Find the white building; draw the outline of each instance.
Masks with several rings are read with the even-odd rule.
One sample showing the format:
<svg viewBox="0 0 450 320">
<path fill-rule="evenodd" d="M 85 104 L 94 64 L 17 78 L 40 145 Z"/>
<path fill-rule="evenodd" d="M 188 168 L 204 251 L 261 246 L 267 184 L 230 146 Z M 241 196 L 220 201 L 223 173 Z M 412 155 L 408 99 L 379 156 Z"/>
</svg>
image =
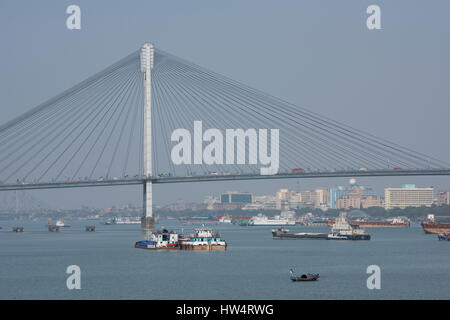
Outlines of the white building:
<svg viewBox="0 0 450 320">
<path fill-rule="evenodd" d="M 434 193 L 434 188 L 418 188 L 414 185 L 408 185 L 404 185 L 400 188 L 385 188 L 385 209 L 399 208 L 429 206 L 433 205 Z"/>
</svg>

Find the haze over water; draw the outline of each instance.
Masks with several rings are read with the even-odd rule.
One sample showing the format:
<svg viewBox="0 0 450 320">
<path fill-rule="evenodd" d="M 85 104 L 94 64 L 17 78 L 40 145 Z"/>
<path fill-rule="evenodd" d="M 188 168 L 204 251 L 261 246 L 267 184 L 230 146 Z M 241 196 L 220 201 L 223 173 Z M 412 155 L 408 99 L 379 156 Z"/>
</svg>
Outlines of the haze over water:
<svg viewBox="0 0 450 320">
<path fill-rule="evenodd" d="M 425 235 L 420 227 L 383 229 L 373 228 L 366 229 L 373 236 L 371 241 L 272 240 L 271 227 L 244 227 L 216 224 L 211 226 L 229 243 L 226 252 L 154 251 L 133 248 L 134 242 L 144 238 L 139 226 L 102 225 L 97 221 L 68 221 L 72 226 L 57 233 L 47 232 L 45 221 L 33 222 L 2 221 L 0 233 L 0 299 L 450 299 L 448 265 L 450 265 L 449 242 L 437 240 L 437 235 Z M 366 267 L 373 264 L 379 265 L 381 269 L 381 290 L 369 290 L 366 286 Z M 67 290 L 65 269 L 70 265 L 78 265 L 81 269 L 81 290 Z M 289 280 L 289 270 L 292 266 L 298 272 L 321 273 L 318 282 L 294 283 Z M 170 220 L 161 220 L 158 226 L 179 231 L 184 228 L 185 233 L 192 231 L 192 225 Z M 296 227 L 290 230 L 319 231 L 327 232 L 328 228 Z M 24 225 L 24 233 L 12 233 L 11 228 L 15 225 Z M 96 224 L 96 231 L 92 233 L 84 232 L 84 226 Z"/>
</svg>

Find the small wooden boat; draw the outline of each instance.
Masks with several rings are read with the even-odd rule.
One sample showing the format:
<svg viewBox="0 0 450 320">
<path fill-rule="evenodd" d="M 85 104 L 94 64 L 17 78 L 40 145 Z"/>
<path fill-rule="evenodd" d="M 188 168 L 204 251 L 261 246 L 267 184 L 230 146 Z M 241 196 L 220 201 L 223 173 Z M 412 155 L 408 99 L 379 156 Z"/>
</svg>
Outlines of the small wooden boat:
<svg viewBox="0 0 450 320">
<path fill-rule="evenodd" d="M 319 274 L 314 274 L 308 273 L 302 274 L 299 276 L 295 275 L 295 273 L 291 268 L 290 273 L 290 279 L 293 281 L 314 281 L 318 280 L 319 276 Z"/>
</svg>

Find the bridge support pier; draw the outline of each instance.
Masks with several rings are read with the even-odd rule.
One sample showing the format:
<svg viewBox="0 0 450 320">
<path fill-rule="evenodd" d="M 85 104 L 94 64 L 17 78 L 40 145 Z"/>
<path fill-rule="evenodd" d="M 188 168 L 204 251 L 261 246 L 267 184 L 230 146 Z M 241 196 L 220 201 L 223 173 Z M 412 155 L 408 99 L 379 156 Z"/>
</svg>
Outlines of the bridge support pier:
<svg viewBox="0 0 450 320">
<path fill-rule="evenodd" d="M 152 134 L 151 99 L 151 69 L 153 68 L 154 54 L 154 45 L 151 43 L 145 43 L 141 48 L 140 55 L 141 71 L 144 75 L 144 174 L 146 178 L 143 190 L 143 216 L 141 220 L 141 228 L 146 232 L 148 240 L 151 231 L 154 229 L 154 220 L 152 212 L 152 181 L 150 180 L 152 176 Z"/>
<path fill-rule="evenodd" d="M 155 221 L 153 216 L 152 213 L 152 183 L 151 181 L 149 182 L 145 182 L 143 186 L 143 208 L 144 214 L 141 220 L 141 226 L 142 230 L 148 233 L 154 230 L 154 225 Z"/>
</svg>

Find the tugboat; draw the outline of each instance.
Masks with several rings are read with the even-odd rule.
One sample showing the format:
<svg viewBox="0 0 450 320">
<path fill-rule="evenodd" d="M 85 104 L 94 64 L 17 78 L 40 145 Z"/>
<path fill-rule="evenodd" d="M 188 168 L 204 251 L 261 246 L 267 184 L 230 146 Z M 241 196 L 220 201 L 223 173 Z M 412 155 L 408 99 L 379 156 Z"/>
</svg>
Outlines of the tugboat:
<svg viewBox="0 0 450 320">
<path fill-rule="evenodd" d="M 227 245 L 226 241 L 222 240 L 219 233 L 213 233 L 212 229 L 202 228 L 198 228 L 200 229 L 195 229 L 194 233 L 188 237 L 179 239 L 180 250 L 205 250 L 209 251 L 216 250 L 226 250 Z"/>
<path fill-rule="evenodd" d="M 148 240 L 139 241 L 135 243 L 135 248 L 138 248 L 154 250 L 180 250 L 179 239 L 179 235 L 171 230 L 170 233 L 167 229 L 163 229 L 163 230 L 155 232 L 150 234 L 150 236 Z"/>
<path fill-rule="evenodd" d="M 349 224 L 345 218 L 342 214 L 335 222 L 332 227 L 331 231 L 328 235 L 327 239 L 330 240 L 370 240 L 371 236 L 362 229 L 360 229 L 359 225 Z"/>
<path fill-rule="evenodd" d="M 306 273 L 299 276 L 296 276 L 294 270 L 292 269 L 290 269 L 290 277 L 291 281 L 314 281 L 318 280 L 319 276 L 319 274 L 316 274 Z"/>
</svg>

